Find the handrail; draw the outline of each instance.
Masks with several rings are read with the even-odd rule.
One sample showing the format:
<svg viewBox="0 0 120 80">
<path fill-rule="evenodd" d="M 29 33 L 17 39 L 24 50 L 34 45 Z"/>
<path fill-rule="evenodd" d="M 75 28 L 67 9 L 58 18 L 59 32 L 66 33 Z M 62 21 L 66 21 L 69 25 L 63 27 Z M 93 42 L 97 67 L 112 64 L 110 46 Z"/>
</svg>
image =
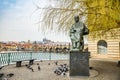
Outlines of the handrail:
<svg viewBox="0 0 120 80">
<path fill-rule="evenodd" d="M 60 60 L 68 59 L 69 58 L 68 54 L 63 54 L 59 53 L 55 54 L 57 53 L 48 53 L 36 52 L 38 53 L 34 52 L 12 52 L 8 53 L 0 53 L 0 65 L 7 65 L 15 63 L 11 61 L 22 60 L 30 59 L 34 58 L 38 60 L 55 60 L 59 59 Z"/>
</svg>

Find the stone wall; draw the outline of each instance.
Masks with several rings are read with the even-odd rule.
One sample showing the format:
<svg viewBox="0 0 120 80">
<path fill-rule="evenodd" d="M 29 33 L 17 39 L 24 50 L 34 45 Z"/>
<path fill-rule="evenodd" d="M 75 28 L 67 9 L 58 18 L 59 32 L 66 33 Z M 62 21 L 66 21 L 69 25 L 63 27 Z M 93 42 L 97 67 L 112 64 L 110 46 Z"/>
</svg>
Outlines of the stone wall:
<svg viewBox="0 0 120 80">
<path fill-rule="evenodd" d="M 120 28 L 115 29 L 111 30 L 114 32 L 114 31 L 118 32 L 114 35 L 113 35 L 108 32 L 107 35 L 105 35 L 99 38 L 93 38 L 89 36 L 89 38 L 88 42 L 89 40 L 88 45 L 89 51 L 91 52 L 91 56 L 95 57 L 96 56 L 108 57 L 115 58 L 119 57 L 120 59 Z M 100 40 L 102 42 L 103 43 L 99 44 Z M 104 46 L 105 45 L 107 46 Z"/>
</svg>

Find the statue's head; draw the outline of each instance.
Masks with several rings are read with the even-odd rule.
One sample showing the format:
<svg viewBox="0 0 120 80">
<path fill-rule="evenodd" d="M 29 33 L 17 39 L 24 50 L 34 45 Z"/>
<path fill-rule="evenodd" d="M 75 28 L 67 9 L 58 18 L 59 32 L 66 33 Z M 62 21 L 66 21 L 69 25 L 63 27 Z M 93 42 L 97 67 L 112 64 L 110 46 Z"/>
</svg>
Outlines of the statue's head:
<svg viewBox="0 0 120 80">
<path fill-rule="evenodd" d="M 74 17 L 74 19 L 76 23 L 79 22 L 79 16 L 78 15 Z"/>
</svg>

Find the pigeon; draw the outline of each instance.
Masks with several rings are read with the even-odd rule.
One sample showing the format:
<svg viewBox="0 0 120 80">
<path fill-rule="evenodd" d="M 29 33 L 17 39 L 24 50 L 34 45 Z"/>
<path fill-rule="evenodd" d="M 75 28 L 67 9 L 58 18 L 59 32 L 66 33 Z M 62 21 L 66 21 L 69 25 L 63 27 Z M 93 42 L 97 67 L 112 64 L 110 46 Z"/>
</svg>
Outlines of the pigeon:
<svg viewBox="0 0 120 80">
<path fill-rule="evenodd" d="M 8 77 L 11 77 L 15 74 L 12 73 L 7 74 Z"/>
<path fill-rule="evenodd" d="M 40 67 L 39 65 L 38 68 L 39 72 L 41 68 Z"/>
<path fill-rule="evenodd" d="M 25 64 L 26 67 L 29 65 Z"/>
<path fill-rule="evenodd" d="M 29 69 L 33 72 L 34 72 L 33 68 L 29 65 L 27 65 L 25 66 Z"/>
<path fill-rule="evenodd" d="M 63 73 L 63 67 L 57 67 L 54 72 L 55 74 L 60 75 Z"/>
<path fill-rule="evenodd" d="M 34 71 L 32 67 L 31 67 L 27 68 L 30 69 L 33 73 Z"/>
<path fill-rule="evenodd" d="M 62 64 L 65 66 L 67 66 L 67 64 Z"/>
<path fill-rule="evenodd" d="M 33 68 L 29 65 L 26 64 L 25 66 L 33 72 L 34 72 Z"/>
<path fill-rule="evenodd" d="M 33 68 L 31 68 L 31 71 L 34 72 Z"/>
<path fill-rule="evenodd" d="M 62 73 L 62 71 L 58 69 L 56 73 L 57 75 L 61 75 Z"/>
<path fill-rule="evenodd" d="M 0 78 L 4 76 L 4 73 L 0 73 Z"/>
<path fill-rule="evenodd" d="M 61 65 L 57 67 L 54 71 L 55 74 L 60 75 L 66 75 L 67 70 L 68 72 L 68 68 L 67 64 L 59 64 Z"/>
<path fill-rule="evenodd" d="M 50 65 L 50 63 L 47 64 Z"/>
<path fill-rule="evenodd" d="M 68 67 L 67 64 L 63 64 L 64 71 L 67 72 L 68 71 Z"/>
<path fill-rule="evenodd" d="M 27 63 L 25 66 L 28 67 Z"/>
<path fill-rule="evenodd" d="M 58 68 L 56 68 L 54 71 L 55 74 L 59 75 L 63 72 Z"/>
<path fill-rule="evenodd" d="M 61 67 L 64 67 L 62 66 L 64 65 L 60 64 Z"/>
<path fill-rule="evenodd" d="M 62 75 L 66 75 L 65 71 L 64 73 L 63 71 Z"/>
<path fill-rule="evenodd" d="M 57 73 L 57 69 L 56 70 L 55 68 L 54 73 Z"/>
<path fill-rule="evenodd" d="M 63 72 L 67 72 L 68 70 L 67 66 L 66 68 L 65 66 L 63 69 Z"/>
<path fill-rule="evenodd" d="M 39 65 L 39 63 L 36 64 Z"/>
<path fill-rule="evenodd" d="M 0 69 L 1 69 L 5 66 L 1 66 Z"/>
<path fill-rule="evenodd" d="M 31 66 L 26 64 L 25 66 L 28 68 L 32 67 Z"/>
<path fill-rule="evenodd" d="M 58 61 L 55 61 L 55 65 L 58 65 Z"/>
</svg>

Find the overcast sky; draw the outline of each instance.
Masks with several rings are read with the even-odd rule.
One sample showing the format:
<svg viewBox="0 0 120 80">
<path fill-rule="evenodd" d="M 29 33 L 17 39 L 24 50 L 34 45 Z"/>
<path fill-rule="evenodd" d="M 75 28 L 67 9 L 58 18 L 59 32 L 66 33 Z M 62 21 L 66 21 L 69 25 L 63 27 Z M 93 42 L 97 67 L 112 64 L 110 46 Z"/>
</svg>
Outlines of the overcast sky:
<svg viewBox="0 0 120 80">
<path fill-rule="evenodd" d="M 58 34 L 51 32 L 46 33 L 48 34 L 44 34 L 39 28 L 39 24 L 35 24 L 38 22 L 39 18 L 39 11 L 33 12 L 36 10 L 36 6 L 33 4 L 38 4 L 41 6 L 39 7 L 44 7 L 49 5 L 53 5 L 54 7 L 54 4 L 51 4 L 49 1 L 51 0 L 0 0 L 0 41 L 25 41 L 29 40 L 33 41 L 37 40 L 35 41 L 42 41 L 42 39 L 46 37 L 46 38 L 51 40 L 54 41 L 70 42 L 70 40 L 69 36 L 61 33 L 56 33 Z"/>
</svg>

